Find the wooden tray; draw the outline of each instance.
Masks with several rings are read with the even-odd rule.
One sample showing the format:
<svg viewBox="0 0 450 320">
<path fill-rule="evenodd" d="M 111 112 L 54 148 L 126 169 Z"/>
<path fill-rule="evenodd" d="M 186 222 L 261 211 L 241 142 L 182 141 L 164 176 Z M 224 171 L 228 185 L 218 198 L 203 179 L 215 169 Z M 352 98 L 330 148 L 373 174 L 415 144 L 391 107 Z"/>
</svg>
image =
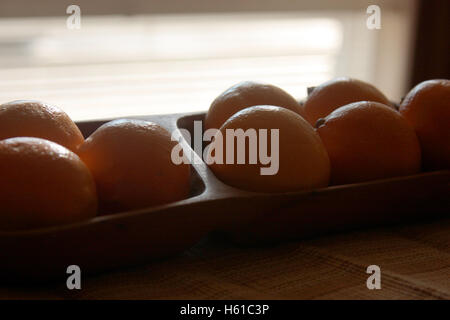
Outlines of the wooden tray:
<svg viewBox="0 0 450 320">
<path fill-rule="evenodd" d="M 430 172 L 411 176 L 338 186 L 308 191 L 273 194 L 265 194 L 244 191 L 225 185 L 216 178 L 199 156 L 195 155 L 198 161 L 192 165 L 193 177 L 190 198 L 162 206 L 98 217 L 80 223 L 50 228 L 17 232 L 0 232 L 0 278 L 4 281 L 31 281 L 66 276 L 66 268 L 70 265 L 79 265 L 85 274 L 123 266 L 132 265 L 153 259 L 161 258 L 185 250 L 212 231 L 222 232 L 235 241 L 250 244 L 299 238 L 335 231 L 396 222 L 409 222 L 416 219 L 447 215 L 450 211 L 450 171 Z M 157 116 L 131 117 L 157 122 L 171 132 L 180 128 L 189 130 L 193 138 L 193 121 L 204 119 L 204 113 Z M 77 123 L 86 137 L 107 120 Z M 184 138 L 181 142 L 185 151 L 192 152 L 191 147 Z"/>
</svg>

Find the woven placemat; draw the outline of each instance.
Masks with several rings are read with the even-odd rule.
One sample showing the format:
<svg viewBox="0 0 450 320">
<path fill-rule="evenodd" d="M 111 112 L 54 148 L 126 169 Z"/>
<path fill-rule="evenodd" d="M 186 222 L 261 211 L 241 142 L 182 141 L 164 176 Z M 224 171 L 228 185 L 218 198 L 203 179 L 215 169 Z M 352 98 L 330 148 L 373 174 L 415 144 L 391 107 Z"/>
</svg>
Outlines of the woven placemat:
<svg viewBox="0 0 450 320">
<path fill-rule="evenodd" d="M 90 299 L 450 299 L 450 218 L 412 225 L 381 228 L 338 234 L 300 241 L 261 247 L 240 247 L 224 241 L 207 239 L 177 257 L 134 268 L 83 278 L 82 290 L 70 291 L 65 288 L 65 283 L 34 287 L 0 286 L 0 299 Z M 370 275 L 365 272 L 368 265 L 378 265 L 381 270 L 381 290 L 368 290 L 366 280 Z"/>
</svg>

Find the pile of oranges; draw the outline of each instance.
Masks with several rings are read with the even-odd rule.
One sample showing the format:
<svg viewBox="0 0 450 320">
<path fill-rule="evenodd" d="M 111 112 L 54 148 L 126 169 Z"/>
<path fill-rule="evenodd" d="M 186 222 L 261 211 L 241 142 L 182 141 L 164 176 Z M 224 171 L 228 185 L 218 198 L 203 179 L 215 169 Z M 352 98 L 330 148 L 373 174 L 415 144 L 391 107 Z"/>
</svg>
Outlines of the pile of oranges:
<svg viewBox="0 0 450 320">
<path fill-rule="evenodd" d="M 171 150 L 178 143 L 172 140 L 169 132 L 157 124 L 138 120 L 116 120 L 104 124 L 85 140 L 75 123 L 59 108 L 35 101 L 15 101 L 0 106 L 0 230 L 7 231 L 47 227 L 56 225 L 76 222 L 94 217 L 98 214 L 106 214 L 158 205 L 183 199 L 188 196 L 190 185 L 190 164 L 174 165 L 171 160 Z"/>
<path fill-rule="evenodd" d="M 245 130 L 249 128 L 273 130 L 279 129 L 279 172 L 273 176 L 259 174 L 265 163 L 251 164 L 211 163 L 210 168 L 220 180 L 235 187 L 251 191 L 269 192 L 293 191 L 339 184 L 347 184 L 414 174 L 424 170 L 450 169 L 450 80 L 432 80 L 421 83 L 411 90 L 397 108 L 382 92 L 369 83 L 349 78 L 336 78 L 312 89 L 304 103 L 298 102 L 281 89 L 271 85 L 252 82 L 240 83 L 223 92 L 212 104 L 206 116 L 205 123 L 206 129 L 218 128 L 222 137 L 227 130 L 241 128 Z M 224 140 L 230 149 L 237 148 L 232 140 Z M 251 152 L 247 142 L 246 153 Z"/>
<path fill-rule="evenodd" d="M 227 184 L 243 190 L 269 193 L 287 192 L 415 174 L 423 170 L 450 169 L 450 80 L 430 80 L 419 84 L 410 91 L 398 106 L 387 99 L 383 93 L 368 83 L 348 78 L 337 78 L 315 87 L 304 102 L 300 103 L 285 91 L 272 85 L 254 82 L 242 82 L 226 90 L 213 101 L 206 115 L 204 129 L 218 129 L 213 141 L 220 135 L 225 136 L 228 131 L 254 129 L 257 133 L 257 141 L 261 141 L 260 132 L 277 132 L 277 146 L 269 142 L 267 152 L 278 152 L 276 174 L 263 175 L 260 170 L 268 165 L 260 159 L 252 163 L 207 162 L 214 175 Z M 102 214 L 131 210 L 168 203 L 187 198 L 190 190 L 190 165 L 186 163 L 176 164 L 171 160 L 171 151 L 178 146 L 167 130 L 155 123 L 139 120 L 116 120 L 106 123 L 85 139 L 75 123 L 59 108 L 35 101 L 14 101 L 0 106 L 0 231 L 22 230 L 76 222 Z M 251 146 L 246 142 L 245 147 L 247 161 Z"/>
</svg>

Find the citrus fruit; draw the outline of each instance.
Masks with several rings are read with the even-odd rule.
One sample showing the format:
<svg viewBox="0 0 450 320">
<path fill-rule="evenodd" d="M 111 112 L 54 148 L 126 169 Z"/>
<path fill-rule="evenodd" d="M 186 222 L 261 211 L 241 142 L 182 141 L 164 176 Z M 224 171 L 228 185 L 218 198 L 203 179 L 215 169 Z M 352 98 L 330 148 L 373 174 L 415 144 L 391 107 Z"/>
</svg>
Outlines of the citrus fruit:
<svg viewBox="0 0 450 320">
<path fill-rule="evenodd" d="M 424 81 L 417 85 L 406 95 L 401 104 L 399 110 L 404 117 L 414 128 L 421 144 L 424 166 L 428 169 L 450 169 L 450 81 L 442 79 Z"/>
<path fill-rule="evenodd" d="M 75 152 L 77 148 L 84 140 L 82 134 L 76 125 L 67 114 L 57 107 L 42 103 L 38 101 L 19 100 L 0 105 L 0 140 L 12 137 L 36 137 L 46 139 L 57 143 Z"/>
<path fill-rule="evenodd" d="M 304 104 L 303 103 L 301 114 L 311 125 L 315 126 L 316 121 L 320 118 L 325 117 L 333 111 L 338 108 L 353 102 L 362 101 L 372 101 L 390 105 L 389 101 L 384 94 L 371 84 L 358 80 L 346 77 L 333 79 L 314 88 L 308 96 Z"/>
<path fill-rule="evenodd" d="M 207 162 L 216 176 L 225 183 L 245 190 L 271 193 L 292 191 L 327 186 L 329 181 L 330 169 L 329 160 L 325 149 L 319 137 L 310 124 L 305 121 L 301 116 L 294 112 L 285 108 L 273 106 L 254 106 L 242 110 L 236 113 L 223 124 L 219 131 L 223 138 L 223 153 L 222 164 L 217 156 L 220 136 L 216 134 L 212 143 L 207 150 Z M 239 139 L 228 139 L 227 134 L 231 130 L 240 130 L 250 133 L 254 132 L 253 141 L 247 137 L 239 152 Z M 264 151 L 261 141 L 265 136 L 267 145 Z M 274 129 L 278 129 L 278 139 L 271 140 L 276 136 Z M 234 153 L 231 161 L 227 161 L 228 155 Z M 266 158 L 261 156 L 261 151 L 264 156 L 270 157 L 270 164 Z M 238 163 L 239 156 L 246 160 Z M 252 164 L 251 157 L 252 151 L 254 156 Z"/>
<path fill-rule="evenodd" d="M 300 110 L 300 105 L 293 97 L 283 90 L 275 86 L 268 84 L 249 81 L 245 81 L 237 84 L 228 89 L 218 96 L 212 103 L 206 115 L 205 122 L 205 129 L 216 128 L 216 129 L 220 128 L 223 123 L 235 113 L 250 106 L 265 105 L 270 105 L 283 107 L 298 113 Z"/>
<path fill-rule="evenodd" d="M 16 137 L 0 141 L 0 230 L 13 230 L 44 227 L 74 222 L 94 217 L 97 211 L 97 199 L 94 181 L 88 169 L 76 154 L 62 146 L 44 139 L 24 137 Z"/>
<path fill-rule="evenodd" d="M 171 140 L 171 136 L 169 132 L 157 124 L 140 120 L 127 120 L 123 119 L 109 122 L 98 128 L 84 143 L 79 150 L 79 155 L 92 172 L 97 185 L 101 213 L 110 213 L 158 205 L 183 199 L 187 197 L 190 189 L 190 164 L 183 164 L 177 165 L 172 162 L 171 153 L 177 142 Z"/>
<path fill-rule="evenodd" d="M 375 102 L 365 102 L 361 101 L 338 108 L 325 118 L 317 122 L 317 130 L 328 152 L 331 164 L 331 180 L 333 184 L 340 184 L 353 183 L 389 177 L 408 175 L 419 172 L 421 163 L 420 146 L 412 126 L 397 112 L 385 105 Z"/>
</svg>

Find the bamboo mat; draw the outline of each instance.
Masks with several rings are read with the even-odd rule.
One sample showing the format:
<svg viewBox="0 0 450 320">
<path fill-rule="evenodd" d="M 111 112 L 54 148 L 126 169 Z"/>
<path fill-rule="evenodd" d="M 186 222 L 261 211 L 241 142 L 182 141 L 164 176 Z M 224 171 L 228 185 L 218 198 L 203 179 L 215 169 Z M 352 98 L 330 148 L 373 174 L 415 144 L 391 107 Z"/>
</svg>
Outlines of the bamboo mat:
<svg viewBox="0 0 450 320">
<path fill-rule="evenodd" d="M 75 292 L 65 289 L 65 283 L 36 287 L 0 287 L 0 299 L 211 299 L 450 299 L 450 218 L 418 224 L 366 230 L 262 247 L 242 248 L 220 240 L 207 239 L 177 257 L 139 267 L 83 278 L 82 289 Z M 375 264 L 381 268 L 381 290 L 369 290 L 366 286 L 367 275 L 366 267 Z"/>
</svg>

